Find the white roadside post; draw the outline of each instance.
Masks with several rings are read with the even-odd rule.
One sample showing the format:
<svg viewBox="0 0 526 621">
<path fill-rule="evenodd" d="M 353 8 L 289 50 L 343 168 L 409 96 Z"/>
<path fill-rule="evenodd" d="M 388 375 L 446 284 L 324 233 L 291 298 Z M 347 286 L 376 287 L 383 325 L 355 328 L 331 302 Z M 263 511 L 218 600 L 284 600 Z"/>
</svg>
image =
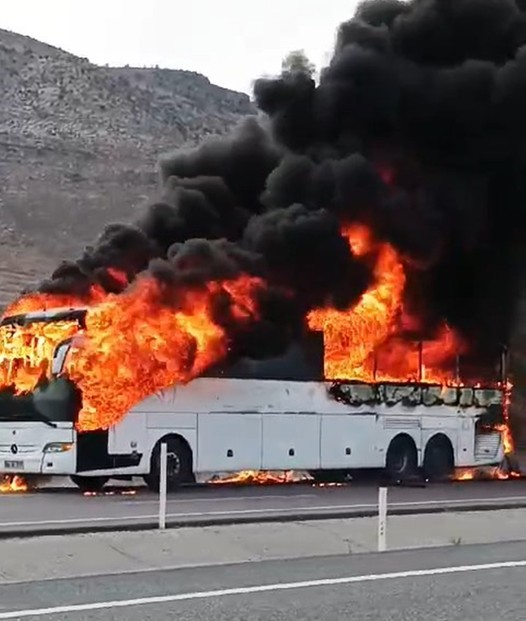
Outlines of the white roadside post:
<svg viewBox="0 0 526 621">
<path fill-rule="evenodd" d="M 386 535 L 387 513 L 387 487 L 379 487 L 378 504 L 378 551 L 382 552 L 386 551 Z"/>
<path fill-rule="evenodd" d="M 159 503 L 159 529 L 162 530 L 166 529 L 166 512 L 167 490 L 167 443 L 164 442 L 161 444 L 160 461 Z"/>
</svg>

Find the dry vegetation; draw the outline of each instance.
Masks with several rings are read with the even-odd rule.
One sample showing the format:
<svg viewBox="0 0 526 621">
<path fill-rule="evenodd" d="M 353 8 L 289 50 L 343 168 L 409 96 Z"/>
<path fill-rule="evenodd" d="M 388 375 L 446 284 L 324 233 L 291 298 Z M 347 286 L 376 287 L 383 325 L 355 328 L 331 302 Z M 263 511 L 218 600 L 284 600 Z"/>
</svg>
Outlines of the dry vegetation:
<svg viewBox="0 0 526 621">
<path fill-rule="evenodd" d="M 206 77 L 191 72 L 153 68 L 112 68 L 93 65 L 89 61 L 21 35 L 0 30 L 0 306 L 14 296 L 18 291 L 47 274 L 60 258 L 75 256 L 110 221 L 126 221 L 155 193 L 157 185 L 156 160 L 161 153 L 186 144 L 192 144 L 206 135 L 224 133 L 244 116 L 253 112 L 248 96 L 212 85 Z"/>
</svg>

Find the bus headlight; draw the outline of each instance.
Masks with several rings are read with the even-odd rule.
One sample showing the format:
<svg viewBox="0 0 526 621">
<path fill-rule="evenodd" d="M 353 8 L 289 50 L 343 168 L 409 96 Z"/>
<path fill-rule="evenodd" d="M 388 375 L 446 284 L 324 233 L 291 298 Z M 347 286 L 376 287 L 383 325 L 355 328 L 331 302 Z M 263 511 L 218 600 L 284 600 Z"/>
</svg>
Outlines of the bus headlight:
<svg viewBox="0 0 526 621">
<path fill-rule="evenodd" d="M 74 443 L 55 442 L 49 443 L 44 447 L 44 453 L 59 453 L 66 452 L 72 449 Z"/>
</svg>

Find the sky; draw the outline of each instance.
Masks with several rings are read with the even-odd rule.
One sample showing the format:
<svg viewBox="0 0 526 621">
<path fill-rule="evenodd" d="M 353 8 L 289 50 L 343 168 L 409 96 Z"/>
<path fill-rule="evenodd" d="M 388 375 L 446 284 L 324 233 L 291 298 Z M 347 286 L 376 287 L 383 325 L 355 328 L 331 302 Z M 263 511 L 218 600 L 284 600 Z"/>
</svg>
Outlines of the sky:
<svg viewBox="0 0 526 621">
<path fill-rule="evenodd" d="M 0 27 L 29 36 L 64 49 L 98 64 L 144 66 L 194 70 L 204 74 L 215 84 L 250 93 L 252 81 L 263 75 L 272 75 L 279 72 L 282 59 L 292 50 L 303 49 L 318 68 L 326 64 L 333 46 L 337 25 L 353 16 L 358 0 L 270 0 L 266 2 L 249 0 L 90 0 L 86 3 L 72 0 L 3 0 Z"/>
</svg>

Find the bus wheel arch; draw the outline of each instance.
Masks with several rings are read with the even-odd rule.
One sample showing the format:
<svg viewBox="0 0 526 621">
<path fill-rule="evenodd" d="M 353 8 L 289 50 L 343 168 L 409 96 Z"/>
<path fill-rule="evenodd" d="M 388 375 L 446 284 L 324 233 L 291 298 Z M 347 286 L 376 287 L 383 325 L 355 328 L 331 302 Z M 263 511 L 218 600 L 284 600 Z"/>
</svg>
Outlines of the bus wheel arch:
<svg viewBox="0 0 526 621">
<path fill-rule="evenodd" d="M 453 474 L 455 466 L 454 451 L 452 443 L 449 437 L 442 433 L 437 433 L 430 438 L 425 447 L 423 464 L 424 474 L 427 479 L 431 481 L 442 481 L 447 479 Z"/>
<path fill-rule="evenodd" d="M 167 434 L 158 440 L 154 446 L 150 458 L 150 470 L 144 477 L 144 481 L 151 491 L 159 492 L 160 482 L 160 464 L 161 444 L 167 443 L 168 462 L 167 481 L 167 487 L 168 491 L 172 491 L 178 488 L 181 484 L 195 482 L 193 470 L 193 452 L 186 438 L 179 434 L 171 433 L 173 434 Z"/>
<path fill-rule="evenodd" d="M 385 466 L 389 478 L 396 480 L 400 480 L 408 478 L 416 474 L 418 467 L 418 454 L 416 444 L 413 438 L 409 434 L 401 433 L 391 439 L 387 452 Z"/>
</svg>

